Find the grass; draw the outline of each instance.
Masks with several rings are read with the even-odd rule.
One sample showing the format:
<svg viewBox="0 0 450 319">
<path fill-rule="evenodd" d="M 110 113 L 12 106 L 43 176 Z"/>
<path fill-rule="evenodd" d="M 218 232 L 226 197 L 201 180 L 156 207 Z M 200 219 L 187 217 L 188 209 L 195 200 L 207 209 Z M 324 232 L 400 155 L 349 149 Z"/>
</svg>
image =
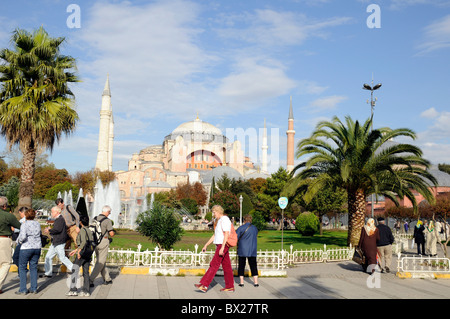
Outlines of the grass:
<svg viewBox="0 0 450 319">
<path fill-rule="evenodd" d="M 283 248 L 289 250 L 291 244 L 296 249 L 322 249 L 325 243 L 329 248 L 346 247 L 347 243 L 347 231 L 334 230 L 332 231 L 324 231 L 322 235 L 317 234 L 313 236 L 303 236 L 296 230 L 283 230 Z M 146 237 L 134 231 L 119 229 L 114 237 L 110 249 L 127 249 L 136 250 L 138 245 L 141 244 L 141 252 L 147 249 L 152 250 L 157 246 Z M 174 250 L 189 250 L 193 251 L 195 244 L 198 244 L 200 250 L 212 235 L 212 231 L 186 231 L 181 240 L 174 245 Z M 281 250 L 281 244 L 282 232 L 275 230 L 265 230 L 258 233 L 258 250 Z M 213 245 L 209 245 L 208 249 L 214 249 Z"/>
</svg>

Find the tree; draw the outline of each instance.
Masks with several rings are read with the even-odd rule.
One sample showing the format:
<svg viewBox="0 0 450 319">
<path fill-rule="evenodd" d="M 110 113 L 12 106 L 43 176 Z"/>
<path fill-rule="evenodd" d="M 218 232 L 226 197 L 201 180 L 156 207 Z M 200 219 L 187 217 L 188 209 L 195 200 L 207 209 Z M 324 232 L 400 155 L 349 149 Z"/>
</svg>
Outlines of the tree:
<svg viewBox="0 0 450 319">
<path fill-rule="evenodd" d="M 224 210 L 225 214 L 226 214 L 230 217 L 238 217 L 239 211 L 239 202 L 238 197 L 226 189 L 225 191 L 221 191 L 216 193 L 210 201 L 209 205 L 211 209 L 214 205 L 221 205 Z"/>
<path fill-rule="evenodd" d="M 438 164 L 438 168 L 439 170 L 447 173 L 450 174 L 450 165 L 448 164 Z"/>
<path fill-rule="evenodd" d="M 155 201 L 153 208 L 145 212 L 140 213 L 137 218 L 136 222 L 139 226 L 137 228 L 138 232 L 147 237 L 155 243 L 161 248 L 169 251 L 177 241 L 181 240 L 184 230 L 180 225 L 181 221 L 172 209 L 165 206 Z"/>
<path fill-rule="evenodd" d="M 59 141 L 63 134 L 68 135 L 74 131 L 78 120 L 78 116 L 75 110 L 74 95 L 69 88 L 69 83 L 78 82 L 78 78 L 73 71 L 77 68 L 75 59 L 61 54 L 60 49 L 65 40 L 64 38 L 51 38 L 42 26 L 32 33 L 19 29 L 14 30 L 11 39 L 14 49 L 3 49 L 0 53 L 0 115 L 0 133 L 5 136 L 9 146 L 18 145 L 23 155 L 19 194 L 19 205 L 31 207 L 34 185 L 35 163 L 36 153 L 39 148 L 53 150 L 54 144 Z"/>
<path fill-rule="evenodd" d="M 266 182 L 262 192 L 257 194 L 256 197 L 257 199 L 254 205 L 255 209 L 263 212 L 266 219 L 273 218 L 281 217 L 281 210 L 278 205 L 278 200 L 281 196 L 281 194 L 286 184 L 291 178 L 290 174 L 281 166 L 276 173 L 271 174 L 271 176 L 266 179 Z M 285 210 L 286 216 L 292 217 L 292 206 L 290 204 Z"/>
<path fill-rule="evenodd" d="M 346 117 L 345 125 L 336 117 L 331 121 L 323 121 L 319 123 L 310 137 L 302 140 L 298 143 L 296 156 L 299 158 L 305 155 L 311 155 L 308 159 L 295 167 L 293 173 L 298 172 L 291 187 L 296 188 L 301 186 L 304 179 L 311 179 L 304 196 L 306 201 L 311 201 L 313 197 L 327 185 L 333 185 L 343 188 L 347 193 L 349 219 L 347 243 L 354 246 L 358 244 L 361 230 L 365 221 L 365 200 L 368 195 L 373 194 L 383 195 L 398 205 L 398 198 L 408 198 L 417 211 L 417 205 L 413 190 L 421 194 L 430 202 L 434 202 L 434 197 L 430 189 L 430 183 L 436 185 L 437 181 L 427 170 L 431 164 L 422 157 L 422 151 L 414 145 L 398 143 L 386 143 L 392 139 L 398 137 L 403 137 L 415 138 L 415 133 L 407 128 L 394 129 L 384 128 L 371 130 L 372 118 L 367 119 L 363 124 Z"/>
<path fill-rule="evenodd" d="M 217 184 L 216 187 L 221 191 L 231 191 L 231 185 L 232 181 L 225 172 L 221 177 L 221 178 L 217 180 Z"/>
<path fill-rule="evenodd" d="M 289 200 L 298 200 L 299 204 L 307 211 L 309 211 L 317 215 L 320 221 L 319 226 L 319 232 L 321 236 L 323 233 L 322 225 L 323 215 L 330 215 L 341 212 L 345 210 L 344 206 L 346 198 L 346 193 L 342 188 L 334 187 L 331 185 L 326 185 L 320 192 L 316 193 L 314 197 L 309 201 L 304 200 L 305 191 L 307 190 L 308 184 L 311 181 L 307 179 L 303 181 L 304 187 L 300 187 L 297 189 L 302 191 L 302 193 Z"/>
<path fill-rule="evenodd" d="M 68 193 L 71 189 L 72 193 L 72 198 L 76 200 L 78 197 L 79 190 L 76 186 L 71 183 L 67 181 L 66 182 L 57 184 L 50 188 L 47 192 L 45 196 L 45 199 L 50 200 L 56 200 L 59 193 L 63 194 L 66 190 Z M 69 203 L 64 203 L 67 204 Z"/>
<path fill-rule="evenodd" d="M 0 186 L 0 196 L 5 196 L 7 197 L 9 206 L 13 209 L 18 206 L 18 197 L 19 187 L 20 185 L 19 178 L 15 176 L 12 176 L 8 181 L 8 182 Z"/>
<path fill-rule="evenodd" d="M 203 185 L 199 182 L 194 183 L 193 185 L 188 182 L 184 184 L 178 184 L 176 190 L 175 189 L 177 199 L 185 206 L 188 205 L 187 209 L 192 213 L 195 214 L 198 212 L 198 205 L 203 206 L 206 204 L 207 194 L 203 187 Z M 194 201 L 195 203 L 195 209 L 194 206 Z"/>
</svg>

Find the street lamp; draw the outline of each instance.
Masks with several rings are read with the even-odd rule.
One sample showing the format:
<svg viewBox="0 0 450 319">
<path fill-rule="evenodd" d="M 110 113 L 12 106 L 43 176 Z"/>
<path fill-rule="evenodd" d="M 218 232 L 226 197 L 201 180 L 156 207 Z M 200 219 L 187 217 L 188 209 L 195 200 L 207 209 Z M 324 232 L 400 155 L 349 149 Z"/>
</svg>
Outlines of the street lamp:
<svg viewBox="0 0 450 319">
<path fill-rule="evenodd" d="M 242 205 L 243 199 L 242 195 L 239 196 L 240 208 L 240 227 L 242 224 Z"/>
<path fill-rule="evenodd" d="M 373 83 L 373 76 L 372 79 L 372 83 L 371 81 L 372 86 L 368 84 L 363 84 L 363 89 L 371 91 L 371 98 L 370 102 L 371 108 L 371 130 L 373 130 L 373 116 L 375 105 L 377 100 L 376 96 L 374 100 L 373 93 L 373 92 L 379 89 L 382 85 L 383 84 L 379 83 L 374 86 Z M 374 195 L 372 192 L 371 211 L 371 216 L 373 219 L 374 215 Z M 369 103 L 369 101 L 366 102 Z"/>
<path fill-rule="evenodd" d="M 374 99 L 373 97 L 373 93 L 374 91 L 379 89 L 382 85 L 381 83 L 377 84 L 374 87 L 373 84 L 373 79 L 372 82 L 372 86 L 368 85 L 370 84 L 365 84 L 363 85 L 363 89 L 371 91 L 371 103 L 370 101 L 371 109 L 371 115 L 373 119 L 373 112 L 377 98 Z M 368 101 L 367 102 L 368 104 Z"/>
</svg>

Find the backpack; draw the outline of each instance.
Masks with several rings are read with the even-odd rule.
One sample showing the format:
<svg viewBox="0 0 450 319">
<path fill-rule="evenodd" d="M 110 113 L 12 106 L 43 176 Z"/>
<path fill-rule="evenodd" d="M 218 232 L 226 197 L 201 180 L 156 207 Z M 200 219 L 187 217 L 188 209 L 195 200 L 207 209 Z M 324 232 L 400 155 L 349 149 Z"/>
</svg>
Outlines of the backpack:
<svg viewBox="0 0 450 319">
<path fill-rule="evenodd" d="M 75 215 L 72 212 L 70 208 L 74 208 L 72 206 L 68 205 L 66 205 L 66 209 L 68 213 L 72 216 L 72 222 L 73 222 L 77 219 Z M 75 213 L 78 214 L 78 219 L 80 214 L 80 213 L 74 209 Z M 67 223 L 66 224 L 67 226 Z"/>
<path fill-rule="evenodd" d="M 98 216 L 91 221 L 88 228 L 92 231 L 93 236 L 93 240 L 92 244 L 94 248 L 99 245 L 103 237 L 105 236 L 106 232 L 104 233 L 103 234 L 101 228 L 101 224 L 105 219 L 106 221 L 107 217 L 104 218 L 100 221 L 96 220 Z"/>
<path fill-rule="evenodd" d="M 229 247 L 235 247 L 237 244 L 238 240 L 236 232 L 234 228 L 233 224 L 231 224 L 231 228 L 227 241 L 226 245 Z"/>
<path fill-rule="evenodd" d="M 94 245 L 94 241 L 90 240 L 89 232 L 93 233 L 89 227 L 84 227 L 80 230 L 83 231 L 83 229 L 86 233 L 87 240 L 86 244 L 83 249 L 80 253 L 80 256 L 82 259 L 90 261 L 93 253 L 95 249 L 96 245 Z"/>
</svg>

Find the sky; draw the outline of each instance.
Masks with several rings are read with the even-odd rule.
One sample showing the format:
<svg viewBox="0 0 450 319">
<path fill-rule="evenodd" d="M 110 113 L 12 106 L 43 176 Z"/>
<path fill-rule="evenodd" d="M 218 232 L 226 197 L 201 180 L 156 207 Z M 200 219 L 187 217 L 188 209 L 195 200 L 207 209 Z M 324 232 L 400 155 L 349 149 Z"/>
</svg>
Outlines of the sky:
<svg viewBox="0 0 450 319">
<path fill-rule="evenodd" d="M 224 134 L 241 129 L 248 133 L 248 137 L 228 136 L 231 140 L 238 139 L 255 164 L 260 165 L 261 136 L 252 134 L 260 131 L 266 121 L 269 145 L 270 172 L 286 166 L 286 133 L 291 98 L 294 116 L 295 143 L 310 136 L 319 121 L 349 116 L 363 122 L 371 115 L 370 92 L 362 89 L 364 83 L 382 83 L 382 87 L 375 92 L 374 127 L 409 128 L 417 134 L 417 139 L 400 141 L 418 145 L 432 164 L 450 163 L 450 104 L 449 100 L 450 68 L 450 0 L 290 0 L 202 1 L 198 0 L 122 1 L 2 0 L 0 14 L 0 48 L 11 48 L 10 33 L 17 28 L 32 31 L 42 25 L 51 36 L 67 38 L 61 53 L 76 58 L 78 75 L 82 81 L 70 87 L 75 94 L 77 111 L 80 118 L 75 132 L 56 144 L 48 159 L 58 168 L 65 168 L 72 174 L 94 169 L 97 153 L 101 96 L 106 79 L 109 74 L 115 126 L 113 170 L 127 170 L 130 157 L 147 146 L 161 144 L 166 136 L 182 123 L 199 118 L 220 128 Z M 0 150 L 7 150 L 4 138 L 0 137 Z"/>
</svg>

